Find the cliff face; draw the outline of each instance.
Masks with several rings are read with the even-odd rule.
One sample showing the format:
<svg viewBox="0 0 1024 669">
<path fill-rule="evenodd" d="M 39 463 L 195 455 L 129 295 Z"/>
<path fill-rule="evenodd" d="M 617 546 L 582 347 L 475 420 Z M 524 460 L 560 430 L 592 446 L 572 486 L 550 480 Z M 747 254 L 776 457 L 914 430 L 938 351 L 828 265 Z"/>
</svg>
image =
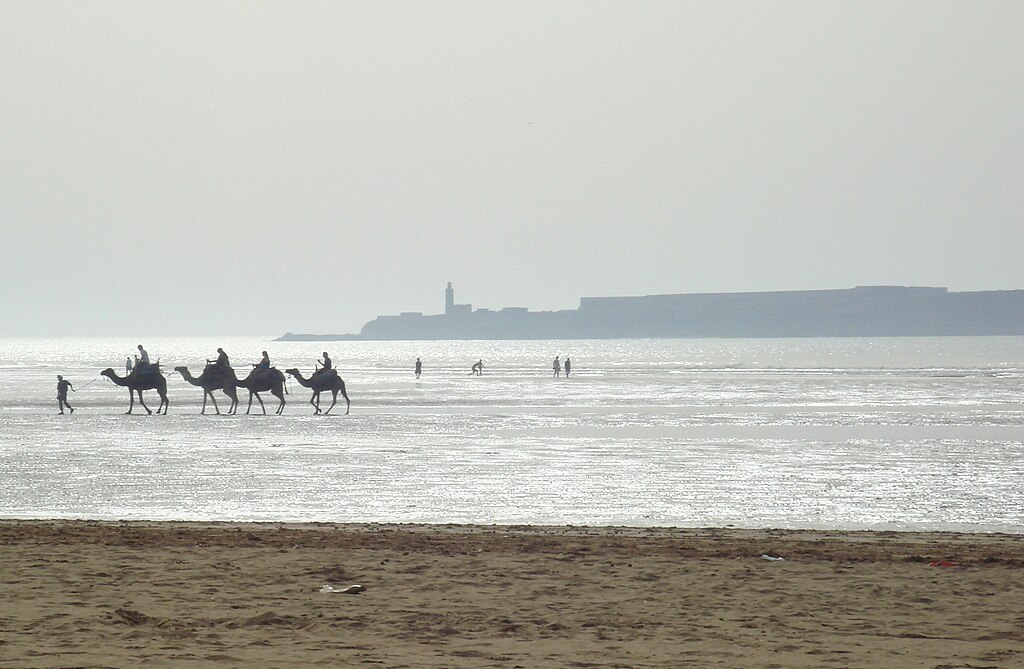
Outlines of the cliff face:
<svg viewBox="0 0 1024 669">
<path fill-rule="evenodd" d="M 583 298 L 580 311 L 590 331 L 615 331 L 617 336 L 728 337 L 908 336 L 955 335 L 1001 335 L 1024 334 L 1024 291 L 994 291 L 952 294 L 943 288 L 862 287 L 854 289 L 757 293 L 667 295 L 627 298 Z"/>
<path fill-rule="evenodd" d="M 705 294 L 658 295 L 630 297 L 584 297 L 578 310 L 532 312 L 517 307 L 498 311 L 457 309 L 443 315 L 406 314 L 379 317 L 365 325 L 359 335 L 337 336 L 369 340 L 427 339 L 517 339 L 763 337 L 995 335 L 1024 335 L 1024 290 L 951 293 L 946 288 L 889 287 L 882 286 L 836 290 Z M 289 335 L 296 339 L 316 337 L 309 335 Z"/>
</svg>

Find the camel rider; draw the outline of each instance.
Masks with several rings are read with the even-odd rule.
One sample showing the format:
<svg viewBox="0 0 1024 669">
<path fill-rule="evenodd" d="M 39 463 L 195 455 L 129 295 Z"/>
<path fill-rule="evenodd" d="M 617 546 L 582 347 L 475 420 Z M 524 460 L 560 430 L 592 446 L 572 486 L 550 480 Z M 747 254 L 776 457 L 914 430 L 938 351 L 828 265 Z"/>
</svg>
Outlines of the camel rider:
<svg viewBox="0 0 1024 669">
<path fill-rule="evenodd" d="M 253 366 L 259 371 L 269 371 L 270 367 L 270 361 L 268 353 L 265 349 L 262 353 L 262 357 L 260 362 Z"/>
<path fill-rule="evenodd" d="M 334 373 L 332 362 L 327 352 L 323 351 L 323 360 L 318 362 L 322 367 L 314 373 L 318 375 L 325 376 Z"/>
<path fill-rule="evenodd" d="M 229 367 L 229 360 L 227 355 L 222 348 L 217 348 L 218 356 L 216 360 L 214 361 L 207 359 L 207 365 L 212 365 L 221 369 L 225 369 Z"/>
<path fill-rule="evenodd" d="M 139 355 L 137 357 L 137 363 L 135 367 L 136 374 L 140 375 L 150 373 L 154 370 L 153 369 L 148 352 L 147 352 L 140 343 L 137 347 L 139 351 Z"/>
</svg>

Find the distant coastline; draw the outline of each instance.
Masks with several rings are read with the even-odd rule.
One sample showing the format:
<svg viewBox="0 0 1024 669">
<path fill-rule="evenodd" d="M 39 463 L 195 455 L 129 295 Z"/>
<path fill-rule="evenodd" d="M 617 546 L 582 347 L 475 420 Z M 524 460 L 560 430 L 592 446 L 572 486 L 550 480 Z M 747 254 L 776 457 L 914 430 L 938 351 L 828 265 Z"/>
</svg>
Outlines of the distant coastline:
<svg viewBox="0 0 1024 669">
<path fill-rule="evenodd" d="M 865 286 L 847 289 L 798 291 L 675 294 L 622 297 L 582 297 L 578 309 L 534 312 L 522 307 L 508 307 L 498 310 L 474 309 L 468 304 L 455 304 L 451 282 L 445 290 L 445 313 L 433 315 L 413 312 L 378 317 L 364 325 L 359 334 L 285 334 L 275 341 L 375 341 L 398 340 L 689 338 L 727 338 L 913 336 L 977 336 L 1024 335 L 1024 290 L 953 292 L 941 287 Z"/>
</svg>

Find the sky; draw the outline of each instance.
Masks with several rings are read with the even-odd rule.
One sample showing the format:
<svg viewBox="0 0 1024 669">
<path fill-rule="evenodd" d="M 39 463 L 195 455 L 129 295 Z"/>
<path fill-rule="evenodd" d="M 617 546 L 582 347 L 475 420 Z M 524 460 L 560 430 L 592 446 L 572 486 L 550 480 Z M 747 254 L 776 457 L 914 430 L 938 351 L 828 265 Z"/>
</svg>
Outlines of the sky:
<svg viewBox="0 0 1024 669">
<path fill-rule="evenodd" d="M 948 286 L 951 290 L 1024 289 L 1024 2 L 621 1 L 466 2 L 42 2 L 0 1 L 0 336 L 263 335 L 354 332 L 378 314 L 443 311 L 445 283 L 453 282 L 457 302 L 488 308 L 573 309 L 583 296 L 848 288 L 860 285 Z"/>
</svg>

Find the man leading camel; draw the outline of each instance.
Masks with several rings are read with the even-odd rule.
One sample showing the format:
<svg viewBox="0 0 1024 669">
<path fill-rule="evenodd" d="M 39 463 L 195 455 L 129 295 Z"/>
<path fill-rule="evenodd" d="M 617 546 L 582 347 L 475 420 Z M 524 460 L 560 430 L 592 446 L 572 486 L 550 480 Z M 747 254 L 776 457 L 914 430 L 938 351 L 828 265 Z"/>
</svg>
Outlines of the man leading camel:
<svg viewBox="0 0 1024 669">
<path fill-rule="evenodd" d="M 74 412 L 74 408 L 67 402 L 67 394 L 69 387 L 74 393 L 75 391 L 71 383 L 63 378 L 64 377 L 58 374 L 57 397 L 60 409 L 59 414 L 64 416 L 64 406 L 72 413 Z"/>
</svg>

